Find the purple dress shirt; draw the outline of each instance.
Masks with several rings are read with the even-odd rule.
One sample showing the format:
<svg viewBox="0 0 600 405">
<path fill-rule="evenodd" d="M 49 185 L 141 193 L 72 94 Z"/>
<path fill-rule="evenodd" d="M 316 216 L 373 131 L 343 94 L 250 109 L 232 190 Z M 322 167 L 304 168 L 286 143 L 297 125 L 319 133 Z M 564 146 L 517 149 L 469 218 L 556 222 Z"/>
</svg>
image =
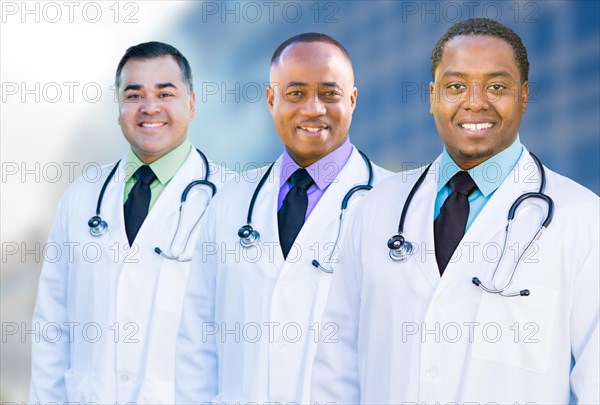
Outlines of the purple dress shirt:
<svg viewBox="0 0 600 405">
<path fill-rule="evenodd" d="M 308 204 L 305 219 L 307 219 L 329 186 L 336 178 L 349 159 L 352 153 L 353 147 L 348 137 L 345 142 L 339 147 L 330 153 L 306 168 L 314 182 L 307 191 L 308 199 Z M 291 184 L 287 181 L 294 172 L 301 167 L 296 163 L 284 148 L 281 167 L 280 184 L 281 184 L 278 197 L 278 211 L 280 210 L 286 195 L 291 188 Z"/>
</svg>

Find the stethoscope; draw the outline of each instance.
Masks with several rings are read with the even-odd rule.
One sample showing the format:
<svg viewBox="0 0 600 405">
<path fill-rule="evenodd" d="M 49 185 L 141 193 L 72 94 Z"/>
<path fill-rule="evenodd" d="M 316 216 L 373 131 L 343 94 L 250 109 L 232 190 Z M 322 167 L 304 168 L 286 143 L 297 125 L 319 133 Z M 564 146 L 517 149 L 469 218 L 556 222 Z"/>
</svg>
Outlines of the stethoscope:
<svg viewBox="0 0 600 405">
<path fill-rule="evenodd" d="M 252 196 L 248 210 L 246 224 L 241 227 L 238 231 L 238 235 L 240 239 L 240 245 L 245 248 L 249 248 L 257 245 L 260 240 L 260 234 L 252 225 L 252 216 L 256 200 L 261 189 L 268 178 L 271 171 L 275 163 L 272 163 L 269 167 L 259 182 Z M 333 248 L 331 252 L 326 260 L 330 261 L 337 247 L 341 233 L 345 213 L 351 198 L 357 191 L 364 190 L 368 191 L 372 188 L 373 178 L 373 170 L 371 162 L 367 156 L 360 150 L 358 152 L 364 161 L 369 173 L 367 183 L 363 185 L 357 185 L 351 188 L 345 195 L 342 201 L 341 208 L 340 219 L 337 234 Z M 311 262 L 313 266 L 329 274 L 333 273 L 333 268 L 321 265 L 319 261 L 315 259 Z"/>
<path fill-rule="evenodd" d="M 211 191 L 211 198 L 216 194 L 216 187 L 213 183 L 209 181 L 209 165 L 206 157 L 199 149 L 195 149 L 203 161 L 205 172 L 203 180 L 194 180 L 187 185 L 182 193 L 180 203 L 178 220 L 176 230 L 169 247 L 170 254 L 166 253 L 158 247 L 155 247 L 154 251 L 167 259 L 182 262 L 186 262 L 191 260 L 191 258 L 182 258 L 183 254 L 186 250 L 194 230 L 200 221 L 201 217 L 197 219 L 186 239 L 183 247 L 179 253 L 173 253 L 173 244 L 179 231 L 181 223 L 183 209 L 186 203 L 188 194 L 193 188 L 201 185 L 208 186 Z M 101 189 L 97 202 L 96 211 L 95 215 L 88 220 L 89 231 L 92 236 L 99 237 L 105 234 L 108 228 L 108 224 L 101 216 L 101 207 L 105 191 L 108 185 L 114 176 L 120 163 L 119 159 L 110 172 Z"/>
<path fill-rule="evenodd" d="M 498 294 L 505 297 L 526 296 L 530 295 L 530 291 L 527 289 L 511 292 L 506 291 L 511 287 L 518 266 L 522 258 L 530 248 L 533 242 L 539 239 L 544 229 L 548 227 L 552 220 L 554 209 L 554 202 L 548 195 L 544 194 L 545 184 L 545 171 L 541 162 L 534 154 L 530 152 L 540 174 L 540 186 L 538 192 L 531 192 L 525 193 L 518 197 L 509 209 L 502 252 L 502 254 L 493 272 L 491 282 L 494 288 L 486 287 L 477 276 L 472 278 L 472 283 L 487 293 Z M 531 198 L 535 198 L 543 200 L 547 203 L 548 211 L 545 219 L 536 233 L 519 257 L 513 269 L 510 277 L 507 283 L 501 288 L 497 288 L 495 282 L 496 274 L 501 263 L 504 258 L 504 254 L 511 231 L 512 226 L 517 209 L 524 201 Z M 422 173 L 411 190 L 404 205 L 401 216 L 398 228 L 398 233 L 390 238 L 387 243 L 389 250 L 389 255 L 392 260 L 405 262 L 414 250 L 413 244 L 405 239 L 403 232 L 405 218 L 412 199 L 424 180 L 431 166 L 431 163 Z"/>
</svg>

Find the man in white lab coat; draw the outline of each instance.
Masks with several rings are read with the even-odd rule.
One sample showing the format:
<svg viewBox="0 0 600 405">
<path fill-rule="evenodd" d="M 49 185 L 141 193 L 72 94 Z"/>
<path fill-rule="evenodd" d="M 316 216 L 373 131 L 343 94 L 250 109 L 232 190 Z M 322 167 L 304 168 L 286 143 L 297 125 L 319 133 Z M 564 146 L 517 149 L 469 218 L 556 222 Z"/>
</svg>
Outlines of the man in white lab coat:
<svg viewBox="0 0 600 405">
<path fill-rule="evenodd" d="M 335 336 L 335 325 L 325 325 L 322 335 L 321 319 L 332 271 L 339 256 L 337 241 L 341 224 L 340 215 L 343 199 L 353 187 L 379 181 L 389 173 L 369 163 L 348 140 L 348 132 L 357 97 L 351 61 L 344 47 L 332 38 L 322 34 L 310 33 L 292 37 L 279 46 L 272 57 L 267 103 L 285 150 L 267 174 L 267 168 L 244 173 L 226 186 L 212 203 L 203 221 L 188 284 L 177 346 L 176 379 L 176 399 L 178 403 L 224 402 L 229 403 L 297 402 L 306 403 L 309 399 L 310 372 L 317 342 Z M 351 198 L 349 203 L 352 207 L 361 197 L 359 192 Z"/>
<path fill-rule="evenodd" d="M 314 363 L 311 402 L 347 404 L 378 404 L 489 403 L 598 404 L 599 400 L 599 199 L 595 194 L 563 176 L 541 167 L 519 141 L 518 128 L 528 100 L 528 55 L 519 37 L 502 24 L 486 19 L 472 19 L 456 23 L 439 41 L 432 54 L 432 71 L 434 82 L 430 84 L 430 108 L 445 149 L 431 167 L 398 174 L 385 180 L 367 195 L 350 220 L 333 280 L 323 322 L 339 326 L 336 343 L 321 342 Z M 516 210 L 509 238 L 505 244 L 507 220 L 511 206 L 522 194 L 541 190 L 553 200 L 553 218 L 536 241 L 535 234 L 552 215 L 551 200 L 538 194 L 523 201 Z M 404 224 L 398 225 L 404 204 L 408 204 Z M 415 187 L 419 177 L 426 172 L 419 187 Z M 403 250 L 411 243 L 412 251 Z"/>
<path fill-rule="evenodd" d="M 174 360 L 175 342 L 189 266 L 189 260 L 197 233 L 197 223 L 214 193 L 208 181 L 219 188 L 226 177 L 219 167 L 209 162 L 187 139 L 188 126 L 194 116 L 195 100 L 191 71 L 188 61 L 177 49 L 164 43 L 150 42 L 130 47 L 119 63 L 116 75 L 120 126 L 131 147 L 119 162 L 101 168 L 100 180 L 97 173 L 84 174 L 69 187 L 61 200 L 47 246 L 55 252 L 43 264 L 32 327 L 38 333 L 32 343 L 31 403 L 174 403 Z M 188 193 L 186 205 L 180 216 L 180 201 L 185 188 L 194 180 L 206 180 L 196 184 Z"/>
</svg>

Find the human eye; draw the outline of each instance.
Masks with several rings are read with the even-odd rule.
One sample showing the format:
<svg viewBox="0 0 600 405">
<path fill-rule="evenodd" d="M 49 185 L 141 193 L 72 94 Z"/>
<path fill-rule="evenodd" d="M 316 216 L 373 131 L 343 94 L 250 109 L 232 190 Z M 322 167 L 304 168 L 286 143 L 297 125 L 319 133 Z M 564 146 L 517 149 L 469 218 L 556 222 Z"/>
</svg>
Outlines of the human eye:
<svg viewBox="0 0 600 405">
<path fill-rule="evenodd" d="M 501 84 L 495 83 L 488 86 L 488 89 L 493 91 L 496 92 L 500 92 L 505 89 L 507 87 Z"/>
<path fill-rule="evenodd" d="M 499 83 L 494 83 L 487 86 L 487 96 L 488 100 L 492 102 L 501 98 L 505 92 L 507 88 L 508 87 L 504 85 Z"/>
<path fill-rule="evenodd" d="M 288 101 L 292 102 L 296 102 L 300 100 L 303 97 L 304 93 L 302 90 L 295 88 L 289 88 L 284 94 L 284 98 Z"/>
<path fill-rule="evenodd" d="M 134 102 L 139 101 L 137 100 L 141 99 L 141 94 L 140 94 L 136 92 L 129 92 L 131 93 L 126 93 L 124 96 L 125 101 Z"/>
<path fill-rule="evenodd" d="M 466 89 L 466 87 L 464 84 L 460 83 L 451 83 L 446 86 L 446 87 L 449 91 L 458 92 L 462 91 Z"/>
<path fill-rule="evenodd" d="M 340 100 L 341 94 L 339 91 L 329 91 L 322 93 L 321 99 L 325 102 L 336 102 Z"/>
<path fill-rule="evenodd" d="M 172 97 L 175 96 L 171 93 L 167 92 L 162 92 L 159 94 L 159 98 L 165 98 Z"/>
</svg>

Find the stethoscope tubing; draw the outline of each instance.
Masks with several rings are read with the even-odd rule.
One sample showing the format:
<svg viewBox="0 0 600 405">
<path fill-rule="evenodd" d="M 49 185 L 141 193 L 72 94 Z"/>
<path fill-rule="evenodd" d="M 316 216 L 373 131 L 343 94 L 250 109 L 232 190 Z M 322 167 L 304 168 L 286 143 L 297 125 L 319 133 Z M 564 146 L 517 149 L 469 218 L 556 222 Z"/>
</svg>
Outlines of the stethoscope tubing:
<svg viewBox="0 0 600 405">
<path fill-rule="evenodd" d="M 252 216 L 256 200 L 263 186 L 270 174 L 275 163 L 272 163 L 269 167 L 257 185 L 252 196 L 247 213 L 246 224 L 241 227 L 238 231 L 238 235 L 240 239 L 240 245 L 245 248 L 249 248 L 256 245 L 260 240 L 260 234 L 252 225 Z M 366 184 L 353 186 L 345 195 L 342 201 L 341 205 L 340 222 L 338 227 L 338 231 L 332 252 L 329 256 L 330 259 L 338 244 L 342 229 L 343 218 L 351 197 L 357 192 L 363 190 L 372 190 L 374 173 L 371 161 L 362 151 L 358 150 L 358 152 L 365 163 L 368 171 L 368 179 Z M 321 270 L 326 273 L 333 273 L 333 269 L 324 267 L 316 259 L 311 262 L 313 266 Z"/>
<path fill-rule="evenodd" d="M 205 186 L 209 188 L 211 192 L 209 200 L 213 198 L 217 191 L 216 185 L 209 180 L 210 172 L 210 168 L 208 160 L 204 153 L 196 148 L 196 150 L 202 160 L 205 171 L 203 179 L 195 180 L 189 183 L 185 188 L 182 193 L 180 201 L 179 214 L 176 230 L 170 245 L 171 254 L 168 254 L 156 246 L 154 251 L 158 254 L 170 260 L 186 262 L 191 260 L 191 258 L 183 259 L 181 258 L 187 247 L 192 234 L 200 221 L 201 217 L 196 221 L 190 233 L 187 237 L 182 251 L 178 254 L 172 254 L 173 244 L 180 229 L 183 208 L 186 203 L 189 192 L 195 187 L 200 186 Z M 115 164 L 109 173 L 101 188 L 97 202 L 95 215 L 87 222 L 90 229 L 90 234 L 95 237 L 100 237 L 108 230 L 108 224 L 101 218 L 101 208 L 105 192 L 110 182 L 114 177 L 121 161 L 120 159 Z"/>
<path fill-rule="evenodd" d="M 554 213 L 554 203 L 551 197 L 544 194 L 546 182 L 545 170 L 539 158 L 530 152 L 530 154 L 536 165 L 540 174 L 540 186 L 538 192 L 530 192 L 522 194 L 514 201 L 509 210 L 507 217 L 507 224 L 502 252 L 504 252 L 508 241 L 512 225 L 518 208 L 522 203 L 528 199 L 535 198 L 540 199 L 546 202 L 548 208 L 546 216 L 535 235 L 528 244 L 525 250 L 521 253 L 508 281 L 502 288 L 497 288 L 495 284 L 497 271 L 504 257 L 503 253 L 492 274 L 491 281 L 495 288 L 490 288 L 484 285 L 477 277 L 473 277 L 472 283 L 486 292 L 494 294 L 498 294 L 505 297 L 526 296 L 530 295 L 530 291 L 526 289 L 514 292 L 506 292 L 512 284 L 518 266 L 522 258 L 529 249 L 534 241 L 538 240 L 545 229 L 549 226 L 552 221 Z M 412 243 L 406 240 L 403 233 L 406 216 L 412 200 L 418 190 L 426 177 L 432 164 L 430 164 L 424 170 L 411 189 L 403 207 L 398 227 L 398 233 L 390 238 L 387 243 L 389 251 L 390 258 L 395 261 L 406 262 L 406 260 L 413 250 Z"/>
</svg>

